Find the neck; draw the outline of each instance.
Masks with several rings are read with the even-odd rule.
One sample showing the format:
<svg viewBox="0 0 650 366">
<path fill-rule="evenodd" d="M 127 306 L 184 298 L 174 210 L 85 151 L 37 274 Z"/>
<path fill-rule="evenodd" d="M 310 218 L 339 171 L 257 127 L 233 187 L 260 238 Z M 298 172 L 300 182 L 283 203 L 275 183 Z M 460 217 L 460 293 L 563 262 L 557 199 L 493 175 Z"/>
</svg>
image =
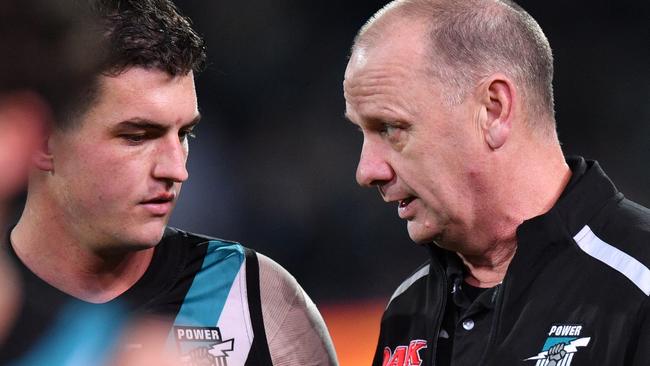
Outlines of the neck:
<svg viewBox="0 0 650 366">
<path fill-rule="evenodd" d="M 465 282 L 475 287 L 486 288 L 494 287 L 503 281 L 508 267 L 516 251 L 516 242 L 510 243 L 503 243 L 499 246 L 495 246 L 491 253 L 485 253 L 481 255 L 465 255 L 461 253 L 457 253 L 467 268 L 468 272 L 465 278 Z"/>
<path fill-rule="evenodd" d="M 101 246 L 83 240 L 68 231 L 65 225 L 60 224 L 58 215 L 49 215 L 43 211 L 35 210 L 29 196 L 24 212 L 10 236 L 11 244 L 16 254 L 26 267 L 43 280 L 58 289 L 72 296 L 88 302 L 99 303 L 110 301 L 134 285 L 143 276 L 151 261 L 154 249 L 101 251 L 92 249 Z M 100 247 L 111 247 L 106 242 Z"/>
<path fill-rule="evenodd" d="M 491 287 L 503 281 L 508 267 L 514 256 L 517 246 L 516 229 L 524 221 L 548 212 L 558 200 L 571 176 L 571 172 L 564 159 L 559 144 L 526 140 L 519 145 L 515 142 L 498 157 L 493 170 L 486 172 L 490 177 L 482 187 L 485 194 L 477 200 L 482 202 L 483 210 L 479 216 L 484 219 L 476 225 L 479 229 L 469 240 L 472 245 L 457 251 L 469 270 L 466 280 L 469 284 L 478 287 Z"/>
</svg>

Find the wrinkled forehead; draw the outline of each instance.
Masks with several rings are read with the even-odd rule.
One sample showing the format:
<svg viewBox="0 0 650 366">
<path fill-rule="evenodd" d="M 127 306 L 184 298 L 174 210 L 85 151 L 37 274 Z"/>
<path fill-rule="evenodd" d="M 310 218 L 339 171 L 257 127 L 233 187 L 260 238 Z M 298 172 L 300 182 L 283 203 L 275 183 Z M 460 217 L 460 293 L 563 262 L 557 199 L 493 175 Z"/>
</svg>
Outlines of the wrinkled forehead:
<svg viewBox="0 0 650 366">
<path fill-rule="evenodd" d="M 428 27 L 421 21 L 409 21 L 405 19 L 395 19 L 397 20 L 378 23 L 359 36 L 353 48 L 352 53 L 346 69 L 345 78 L 351 78 L 360 71 L 372 68 L 381 67 L 385 64 L 403 64 L 415 69 L 424 69 L 430 50 L 428 38 Z"/>
</svg>

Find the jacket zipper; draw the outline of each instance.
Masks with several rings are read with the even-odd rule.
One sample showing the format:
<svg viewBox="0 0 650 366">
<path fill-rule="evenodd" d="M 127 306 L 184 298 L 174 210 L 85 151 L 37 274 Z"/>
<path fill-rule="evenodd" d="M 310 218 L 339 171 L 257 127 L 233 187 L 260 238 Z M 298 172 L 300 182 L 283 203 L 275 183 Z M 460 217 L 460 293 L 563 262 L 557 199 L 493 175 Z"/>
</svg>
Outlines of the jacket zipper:
<svg viewBox="0 0 650 366">
<path fill-rule="evenodd" d="M 445 274 L 443 270 L 441 270 L 439 265 L 436 266 L 436 270 L 442 273 L 437 273 L 437 275 L 440 275 L 442 291 L 438 293 L 442 293 L 442 301 L 440 306 L 438 306 L 435 323 L 434 324 L 434 331 L 431 337 L 431 342 L 432 350 L 430 354 L 432 355 L 431 362 L 431 366 L 436 366 L 437 345 L 445 307 L 447 302 L 448 291 L 447 286 L 447 279 Z M 433 267 L 433 260 L 431 264 Z"/>
<path fill-rule="evenodd" d="M 478 366 L 484 366 L 486 361 L 487 356 L 489 352 L 492 347 L 496 337 L 496 333 L 499 326 L 499 322 L 502 305 L 505 291 L 506 281 L 505 277 L 501 284 L 497 287 L 495 291 L 496 301 L 495 310 L 493 316 L 492 324 L 488 338 L 487 345 L 483 353 Z"/>
</svg>

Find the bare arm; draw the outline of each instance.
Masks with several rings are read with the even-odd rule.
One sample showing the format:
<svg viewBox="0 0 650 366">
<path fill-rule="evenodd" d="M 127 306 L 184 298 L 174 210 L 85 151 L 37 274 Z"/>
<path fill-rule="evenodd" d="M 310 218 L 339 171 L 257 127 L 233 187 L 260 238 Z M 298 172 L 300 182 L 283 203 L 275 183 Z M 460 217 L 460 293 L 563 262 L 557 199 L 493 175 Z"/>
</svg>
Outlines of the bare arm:
<svg viewBox="0 0 650 366">
<path fill-rule="evenodd" d="M 302 365 L 338 365 L 333 345 L 324 321 L 317 308 L 292 275 L 278 264 L 265 256 L 258 254 L 260 273 L 260 288 L 262 304 L 262 310 L 267 339 L 272 360 L 275 366 Z"/>
</svg>

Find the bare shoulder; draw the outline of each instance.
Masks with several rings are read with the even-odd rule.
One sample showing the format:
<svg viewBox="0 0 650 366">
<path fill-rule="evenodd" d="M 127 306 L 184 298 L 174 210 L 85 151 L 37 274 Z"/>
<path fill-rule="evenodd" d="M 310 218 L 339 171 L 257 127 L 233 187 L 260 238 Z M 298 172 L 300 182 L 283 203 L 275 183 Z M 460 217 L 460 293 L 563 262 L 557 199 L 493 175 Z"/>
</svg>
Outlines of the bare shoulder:
<svg viewBox="0 0 650 366">
<path fill-rule="evenodd" d="M 265 330 L 270 352 L 274 365 L 338 365 L 329 333 L 322 317 L 316 306 L 292 275 L 280 265 L 268 257 L 258 253 L 260 277 L 260 293 Z"/>
</svg>

